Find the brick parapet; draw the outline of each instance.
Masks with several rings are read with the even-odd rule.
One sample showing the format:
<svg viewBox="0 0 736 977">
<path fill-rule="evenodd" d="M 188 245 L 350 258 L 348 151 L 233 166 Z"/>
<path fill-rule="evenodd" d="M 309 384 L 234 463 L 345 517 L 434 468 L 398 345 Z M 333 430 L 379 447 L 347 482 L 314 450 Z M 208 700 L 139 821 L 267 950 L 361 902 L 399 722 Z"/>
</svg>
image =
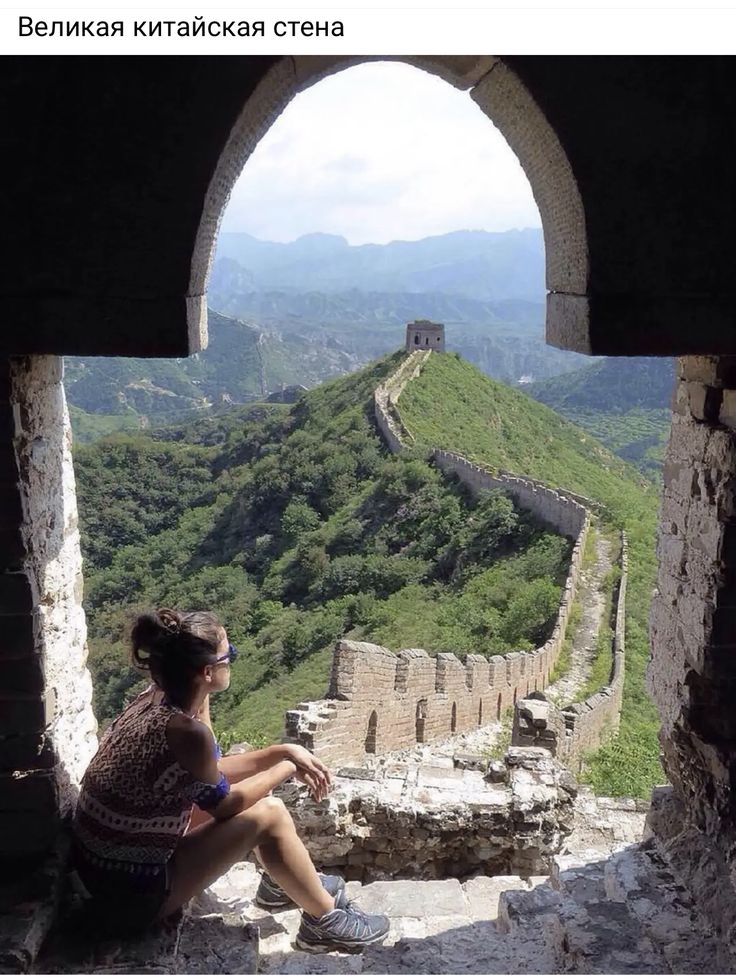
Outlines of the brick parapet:
<svg viewBox="0 0 736 977">
<path fill-rule="evenodd" d="M 405 649 L 397 653 L 369 642 L 338 641 L 333 656 L 330 684 L 326 699 L 301 704 L 286 713 L 286 739 L 311 749 L 329 764 L 343 764 L 362 759 L 367 749 L 378 754 L 411 747 L 418 742 L 433 742 L 496 721 L 530 691 L 542 691 L 548 684 L 564 642 L 570 609 L 577 588 L 590 519 L 588 513 L 575 543 L 563 596 L 551 637 L 538 649 L 486 656 L 470 653 L 463 659 L 446 653 L 433 657 L 422 649 Z M 373 727 L 373 740 L 368 738 Z"/>
<path fill-rule="evenodd" d="M 625 623 L 628 562 L 626 533 L 621 533 L 620 579 L 615 595 L 614 629 L 611 645 L 611 666 L 608 682 L 583 700 L 569 704 L 560 710 L 546 701 L 541 707 L 539 702 L 520 702 L 515 706 L 512 734 L 512 744 L 520 746 L 543 745 L 565 764 L 573 769 L 580 770 L 585 753 L 595 749 L 618 730 L 622 703 L 625 674 Z"/>
<path fill-rule="evenodd" d="M 589 500 L 582 501 L 583 497 L 558 489 L 551 488 L 541 482 L 525 477 L 495 471 L 489 467 L 472 462 L 458 454 L 437 448 L 432 455 L 436 465 L 445 472 L 453 472 L 471 491 L 500 490 L 510 495 L 520 507 L 529 511 L 538 519 L 563 535 L 577 539 L 593 505 Z"/>
</svg>

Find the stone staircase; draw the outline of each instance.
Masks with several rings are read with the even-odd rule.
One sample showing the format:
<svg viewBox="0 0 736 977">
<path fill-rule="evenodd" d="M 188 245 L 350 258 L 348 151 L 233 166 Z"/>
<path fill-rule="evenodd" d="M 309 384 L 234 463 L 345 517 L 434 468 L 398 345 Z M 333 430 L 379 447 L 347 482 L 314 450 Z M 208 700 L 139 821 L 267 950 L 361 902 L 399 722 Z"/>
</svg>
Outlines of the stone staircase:
<svg viewBox="0 0 736 977">
<path fill-rule="evenodd" d="M 530 893 L 506 892 L 500 898 L 498 921 L 500 931 L 519 940 L 533 927 L 544 932 L 545 946 L 552 960 L 551 973 L 614 973 L 699 974 L 734 973 L 732 963 L 721 958 L 719 943 L 683 887 L 679 885 L 658 853 L 652 840 L 627 847 L 611 855 L 594 849 L 555 857 L 550 880 Z"/>
<path fill-rule="evenodd" d="M 589 849 L 555 857 L 550 877 L 503 876 L 417 881 L 348 882 L 348 895 L 367 911 L 388 913 L 392 927 L 387 942 L 358 954 L 337 953 L 313 955 L 294 949 L 293 942 L 300 920 L 296 909 L 270 914 L 253 902 L 259 876 L 249 861 L 236 866 L 192 904 L 183 919 L 136 942 L 91 942 L 88 934 L 75 944 L 73 936 L 51 941 L 34 966 L 36 973 L 385 974 L 683 973 L 698 974 L 733 973 L 735 969 L 719 955 L 721 947 L 650 841 L 614 850 Z"/>
</svg>

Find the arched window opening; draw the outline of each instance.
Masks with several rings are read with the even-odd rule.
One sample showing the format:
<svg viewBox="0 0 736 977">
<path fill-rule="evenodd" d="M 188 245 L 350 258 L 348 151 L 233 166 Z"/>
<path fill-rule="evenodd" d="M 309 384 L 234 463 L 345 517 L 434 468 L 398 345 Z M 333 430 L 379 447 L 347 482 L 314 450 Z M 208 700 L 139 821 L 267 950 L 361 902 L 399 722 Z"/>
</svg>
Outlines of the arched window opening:
<svg viewBox="0 0 736 977">
<path fill-rule="evenodd" d="M 415 345 L 418 345 L 419 343 L 419 335 L 417 334 L 415 334 L 414 341 Z"/>
<path fill-rule="evenodd" d="M 497 720 L 501 720 L 502 704 L 502 695 L 503 694 L 499 693 L 497 701 L 497 717 L 496 715 Z"/>
<path fill-rule="evenodd" d="M 515 705 L 517 701 L 517 688 L 515 688 L 513 694 L 513 704 L 515 707 Z"/>
<path fill-rule="evenodd" d="M 457 706 L 455 702 L 453 702 L 451 712 L 451 725 L 450 723 L 451 732 L 454 733 L 457 727 Z"/>
<path fill-rule="evenodd" d="M 376 710 L 373 710 L 369 717 L 367 733 L 364 746 L 365 753 L 376 754 L 377 725 L 378 723 L 378 718 Z"/>
<path fill-rule="evenodd" d="M 429 337 L 425 337 L 425 345 L 429 345 Z"/>
<path fill-rule="evenodd" d="M 425 742 L 425 726 L 427 715 L 427 699 L 422 699 L 417 702 L 415 717 L 415 731 L 417 744 Z"/>
<path fill-rule="evenodd" d="M 478 716 L 478 727 L 482 726 L 483 716 L 483 700 L 481 699 L 479 703 Z"/>
</svg>

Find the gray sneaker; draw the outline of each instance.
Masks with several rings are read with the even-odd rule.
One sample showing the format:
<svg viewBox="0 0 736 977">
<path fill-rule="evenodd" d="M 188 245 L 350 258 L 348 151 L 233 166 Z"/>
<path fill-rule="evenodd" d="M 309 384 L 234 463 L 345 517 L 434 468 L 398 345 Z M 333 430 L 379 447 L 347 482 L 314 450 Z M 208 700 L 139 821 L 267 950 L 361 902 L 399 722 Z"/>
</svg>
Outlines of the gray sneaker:
<svg viewBox="0 0 736 977">
<path fill-rule="evenodd" d="M 289 907 L 295 904 L 285 892 L 267 873 L 263 872 L 255 897 L 256 904 L 266 909 L 276 909 Z M 335 898 L 335 904 L 336 908 L 342 908 L 347 901 L 345 894 L 345 882 L 341 877 L 321 874 L 319 876 L 323 887 L 329 894 Z"/>
<path fill-rule="evenodd" d="M 350 952 L 359 952 L 366 947 L 383 941 L 389 933 L 390 923 L 387 916 L 378 914 L 368 914 L 359 909 L 354 903 L 347 901 L 343 907 L 335 908 L 318 919 L 303 912 L 300 926 L 294 943 L 300 949 L 315 953 L 339 950 Z"/>
</svg>

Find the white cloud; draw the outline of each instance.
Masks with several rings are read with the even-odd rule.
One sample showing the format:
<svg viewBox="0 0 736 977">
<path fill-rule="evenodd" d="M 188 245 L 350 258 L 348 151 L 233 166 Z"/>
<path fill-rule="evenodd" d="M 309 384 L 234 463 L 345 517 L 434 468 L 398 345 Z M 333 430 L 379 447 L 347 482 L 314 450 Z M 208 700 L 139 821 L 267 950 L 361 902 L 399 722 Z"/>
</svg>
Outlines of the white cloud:
<svg viewBox="0 0 736 977">
<path fill-rule="evenodd" d="M 221 227 L 228 231 L 245 231 L 266 240 L 288 241 L 313 230 L 341 234 L 353 244 L 418 238 L 464 228 L 494 230 L 541 225 L 526 176 L 506 141 L 466 93 L 458 91 L 444 81 L 408 65 L 384 62 L 359 65 L 329 77 L 294 98 L 259 144 L 235 186 Z"/>
</svg>

